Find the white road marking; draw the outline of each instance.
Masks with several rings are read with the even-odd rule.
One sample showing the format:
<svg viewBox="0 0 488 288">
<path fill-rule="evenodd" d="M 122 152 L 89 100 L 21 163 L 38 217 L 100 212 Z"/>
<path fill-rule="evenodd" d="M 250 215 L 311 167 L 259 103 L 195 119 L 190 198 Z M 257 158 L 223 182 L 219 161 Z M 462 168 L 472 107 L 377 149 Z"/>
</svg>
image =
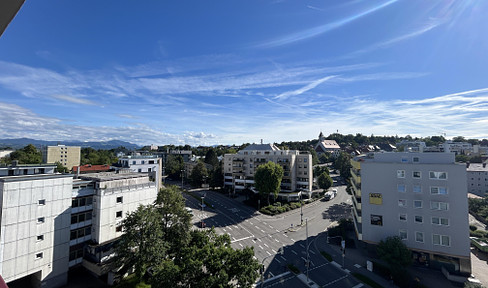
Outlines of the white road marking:
<svg viewBox="0 0 488 288">
<path fill-rule="evenodd" d="M 241 244 L 243 243 L 239 243 L 240 246 L 243 247 L 245 247 Z"/>
<path fill-rule="evenodd" d="M 311 253 L 315 255 L 316 253 L 312 250 L 310 250 L 310 254 Z"/>
<path fill-rule="evenodd" d="M 277 251 L 273 249 L 272 248 L 272 251 L 275 255 L 277 252 Z"/>
<path fill-rule="evenodd" d="M 259 227 L 255 225 L 254 227 L 258 230 L 259 230 Z"/>
<path fill-rule="evenodd" d="M 263 250 L 265 249 L 260 245 L 259 244 L 259 248 Z"/>
<path fill-rule="evenodd" d="M 264 242 L 264 247 L 265 245 L 268 249 L 270 247 L 265 243 Z"/>
<path fill-rule="evenodd" d="M 273 255 L 268 251 L 266 251 L 269 256 Z"/>
<path fill-rule="evenodd" d="M 298 244 L 303 248 L 304 248 L 306 247 L 302 244 Z"/>
<path fill-rule="evenodd" d="M 261 242 L 263 241 L 259 238 L 256 239 L 260 242 Z"/>
<path fill-rule="evenodd" d="M 276 230 L 275 228 L 276 232 L 280 232 L 277 228 Z"/>
<path fill-rule="evenodd" d="M 293 250 L 290 251 L 296 255 L 298 255 L 298 253 Z"/>
<path fill-rule="evenodd" d="M 269 225 L 268 225 L 272 230 L 273 228 L 273 226 Z"/>
<path fill-rule="evenodd" d="M 282 235 L 288 238 L 289 237 L 285 234 Z"/>
<path fill-rule="evenodd" d="M 270 271 L 268 273 L 272 276 L 270 277 L 274 277 L 274 276 Z"/>
<path fill-rule="evenodd" d="M 274 240 L 279 243 L 281 242 L 277 239 Z"/>
<path fill-rule="evenodd" d="M 281 264 L 281 260 L 280 262 L 276 257 L 274 260 Z"/>
<path fill-rule="evenodd" d="M 265 233 L 265 231 L 261 229 L 260 231 L 263 233 Z"/>
<path fill-rule="evenodd" d="M 357 268 L 361 268 L 362 266 L 358 264 L 355 264 L 353 265 Z"/>
<path fill-rule="evenodd" d="M 284 260 L 282 261 L 286 261 L 286 258 L 282 256 L 279 256 Z"/>
<path fill-rule="evenodd" d="M 297 242 L 292 238 L 289 239 L 293 242 Z"/>
<path fill-rule="evenodd" d="M 233 230 L 229 225 L 227 228 L 232 231 Z"/>
<path fill-rule="evenodd" d="M 253 243 L 257 243 L 256 242 L 253 238 L 252 241 Z"/>
</svg>

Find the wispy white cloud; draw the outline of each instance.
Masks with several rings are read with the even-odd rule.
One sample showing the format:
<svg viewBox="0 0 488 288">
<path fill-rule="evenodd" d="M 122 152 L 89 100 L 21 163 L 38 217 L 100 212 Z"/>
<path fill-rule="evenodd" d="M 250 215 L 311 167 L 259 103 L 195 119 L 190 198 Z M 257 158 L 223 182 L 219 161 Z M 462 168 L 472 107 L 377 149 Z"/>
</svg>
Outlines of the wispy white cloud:
<svg viewBox="0 0 488 288">
<path fill-rule="evenodd" d="M 256 46 L 257 47 L 267 48 L 285 45 L 296 42 L 304 40 L 321 35 L 325 33 L 341 27 L 367 15 L 377 11 L 390 5 L 398 1 L 399 0 L 390 0 L 364 10 L 360 12 L 338 20 L 319 26 L 292 34 L 273 40 L 264 43 Z"/>
<path fill-rule="evenodd" d="M 298 89 L 291 91 L 287 91 L 276 96 L 273 98 L 283 100 L 288 98 L 292 96 L 296 96 L 306 92 L 310 90 L 327 81 L 336 77 L 336 75 L 330 75 L 332 76 L 328 76 L 315 80 L 308 84 Z"/>
<path fill-rule="evenodd" d="M 53 95 L 52 97 L 56 99 L 73 103 L 77 104 L 92 105 L 96 105 L 96 103 L 92 101 L 86 99 L 80 98 L 75 97 L 67 95 Z"/>
</svg>

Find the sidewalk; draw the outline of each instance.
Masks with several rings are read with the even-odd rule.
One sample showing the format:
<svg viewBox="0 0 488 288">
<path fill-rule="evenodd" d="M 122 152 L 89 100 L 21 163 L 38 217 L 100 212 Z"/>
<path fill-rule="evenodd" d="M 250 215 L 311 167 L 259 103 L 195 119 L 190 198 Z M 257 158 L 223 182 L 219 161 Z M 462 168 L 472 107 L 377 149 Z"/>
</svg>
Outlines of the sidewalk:
<svg viewBox="0 0 488 288">
<path fill-rule="evenodd" d="M 367 270 L 366 267 L 366 260 L 374 260 L 368 258 L 362 248 L 352 248 L 348 249 L 346 246 L 346 252 L 344 260 L 344 267 L 339 269 L 342 269 L 348 273 L 358 273 L 363 275 L 369 278 L 385 288 L 392 287 L 397 287 L 393 283 L 374 273 Z M 332 265 L 335 261 L 335 266 L 340 267 L 343 262 L 342 254 L 340 250 L 340 246 L 336 245 L 330 245 L 326 243 L 326 234 L 324 233 L 319 236 L 320 239 L 315 240 L 316 248 L 329 254 L 332 256 L 333 260 Z"/>
</svg>

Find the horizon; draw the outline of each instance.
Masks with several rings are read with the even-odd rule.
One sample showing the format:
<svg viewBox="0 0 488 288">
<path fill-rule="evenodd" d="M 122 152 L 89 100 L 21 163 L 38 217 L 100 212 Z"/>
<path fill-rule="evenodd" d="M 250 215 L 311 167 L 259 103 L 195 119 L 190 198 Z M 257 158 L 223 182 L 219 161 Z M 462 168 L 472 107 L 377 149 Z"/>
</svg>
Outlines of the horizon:
<svg viewBox="0 0 488 288">
<path fill-rule="evenodd" d="M 197 1 L 136 3 L 128 1 L 85 2 L 53 0 L 48 2 L 26 1 L 0 39 L 0 138 L 28 138 L 46 141 L 125 141 L 139 145 L 172 145 L 209 146 L 259 142 L 261 138 L 273 143 L 314 140 L 321 130 L 324 134 L 405 135 L 420 137 L 444 134 L 446 139 L 462 135 L 467 139 L 488 139 L 488 87 L 484 75 L 488 62 L 488 38 L 483 37 L 483 27 L 488 26 L 488 2 L 454 1 L 431 2 L 394 0 L 325 2 L 251 1 L 201 3 Z"/>
</svg>

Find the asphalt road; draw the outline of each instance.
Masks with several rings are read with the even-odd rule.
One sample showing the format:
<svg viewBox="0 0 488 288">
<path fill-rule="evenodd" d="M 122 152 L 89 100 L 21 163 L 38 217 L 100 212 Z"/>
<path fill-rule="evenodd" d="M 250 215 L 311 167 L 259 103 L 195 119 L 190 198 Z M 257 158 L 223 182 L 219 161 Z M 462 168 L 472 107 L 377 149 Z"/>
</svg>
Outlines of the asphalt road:
<svg viewBox="0 0 488 288">
<path fill-rule="evenodd" d="M 296 267 L 306 275 L 307 245 L 309 249 L 309 277 L 317 284 L 322 287 L 354 287 L 359 283 L 343 270 L 329 263 L 320 253 L 315 241 L 326 241 L 324 237 L 318 237 L 332 222 L 349 215 L 350 197 L 345 191 L 345 186 L 337 186 L 338 192 L 336 197 L 329 201 L 316 201 L 303 206 L 303 218 L 300 214 L 300 208 L 275 216 L 269 216 L 258 213 L 254 209 L 243 204 L 241 199 L 233 199 L 217 192 L 209 191 L 197 192 L 205 196 L 205 201 L 215 208 L 206 207 L 202 210 L 200 206 L 201 202 L 186 194 L 187 206 L 192 208 L 194 213 L 193 222 L 196 228 L 202 219 L 208 228 L 214 226 L 218 234 L 229 233 L 233 248 L 239 249 L 249 246 L 254 248 L 256 259 L 265 265 L 264 279 L 270 279 L 264 283 L 264 287 L 308 287 L 292 273 L 287 273 L 287 265 L 291 264 Z"/>
</svg>

